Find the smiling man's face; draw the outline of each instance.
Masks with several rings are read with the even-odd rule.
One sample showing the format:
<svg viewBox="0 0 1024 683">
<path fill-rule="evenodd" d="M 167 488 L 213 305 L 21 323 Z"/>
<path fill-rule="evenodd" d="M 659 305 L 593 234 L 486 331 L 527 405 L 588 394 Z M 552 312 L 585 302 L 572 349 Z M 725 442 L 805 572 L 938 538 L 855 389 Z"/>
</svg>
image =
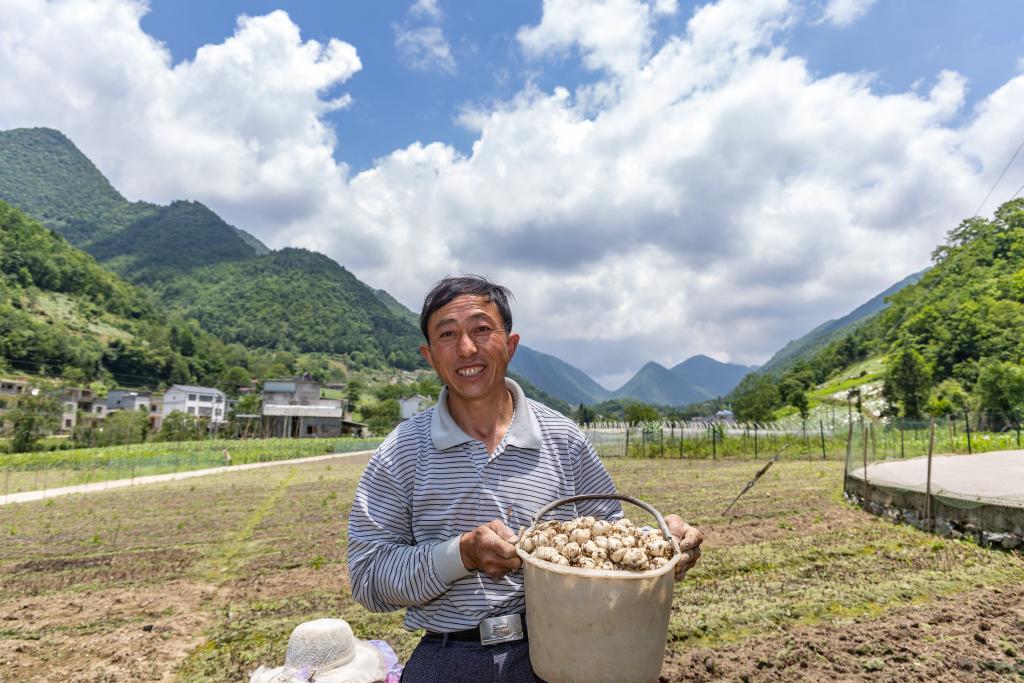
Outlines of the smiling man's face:
<svg viewBox="0 0 1024 683">
<path fill-rule="evenodd" d="M 430 317 L 427 327 L 429 344 L 420 347 L 421 354 L 434 369 L 453 397 L 466 402 L 498 398 L 505 389 L 505 372 L 519 341 L 518 334 L 507 334 L 498 307 L 484 296 L 463 294 L 437 310 Z"/>
</svg>

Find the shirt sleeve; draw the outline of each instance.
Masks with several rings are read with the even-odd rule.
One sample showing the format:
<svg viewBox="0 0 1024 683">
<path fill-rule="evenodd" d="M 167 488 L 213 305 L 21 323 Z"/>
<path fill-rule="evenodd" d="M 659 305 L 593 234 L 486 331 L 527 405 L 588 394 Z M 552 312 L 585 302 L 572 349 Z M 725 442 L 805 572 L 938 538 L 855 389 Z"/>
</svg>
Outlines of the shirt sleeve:
<svg viewBox="0 0 1024 683">
<path fill-rule="evenodd" d="M 612 480 L 589 439 L 581 433 L 582 442 L 574 462 L 576 489 L 576 495 L 598 493 L 615 493 L 616 489 Z M 582 516 L 590 515 L 600 519 L 614 520 L 622 517 L 623 513 L 620 501 L 614 499 L 585 500 L 577 504 L 577 513 Z"/>
<path fill-rule="evenodd" d="M 353 597 L 370 611 L 385 612 L 428 603 L 448 590 L 454 577 L 450 567 L 445 566 L 440 573 L 434 558 L 451 558 L 451 540 L 417 544 L 413 536 L 410 502 L 411 496 L 402 490 L 400 483 L 388 470 L 378 451 L 371 459 L 358 485 L 348 524 L 348 559 L 349 575 Z"/>
</svg>

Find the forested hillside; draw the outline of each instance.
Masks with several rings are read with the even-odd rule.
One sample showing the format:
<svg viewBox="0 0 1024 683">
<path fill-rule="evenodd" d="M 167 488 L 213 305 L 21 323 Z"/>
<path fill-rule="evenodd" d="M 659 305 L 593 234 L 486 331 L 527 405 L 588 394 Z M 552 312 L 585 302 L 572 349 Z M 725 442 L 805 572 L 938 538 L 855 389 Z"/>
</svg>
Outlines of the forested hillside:
<svg viewBox="0 0 1024 683">
<path fill-rule="evenodd" d="M 130 282 L 145 285 L 165 309 L 184 319 L 193 319 L 222 340 L 257 348 L 303 353 L 324 352 L 346 356 L 347 364 L 356 367 L 393 367 L 407 369 L 424 366 L 418 354 L 418 330 L 399 304 L 384 292 L 379 295 L 326 256 L 292 248 L 273 253 L 252 236 L 228 224 L 202 203 L 178 200 L 167 206 L 127 202 L 70 140 L 58 131 L 39 128 L 0 131 L 0 197 L 40 220 Z"/>
<path fill-rule="evenodd" d="M 969 406 L 1017 421 L 1024 406 L 1024 250 L 1024 199 L 1016 199 L 1000 206 L 991 220 L 977 217 L 964 220 L 932 254 L 933 266 L 918 281 L 892 295 L 889 306 L 844 336 L 828 344 L 808 360 L 802 360 L 777 379 L 748 375 L 734 393 L 738 414 L 756 406 L 776 408 L 854 364 L 870 358 L 884 358 L 884 395 L 887 412 L 912 417 L 945 414 Z"/>
<path fill-rule="evenodd" d="M 841 318 L 827 321 L 802 337 L 790 342 L 761 367 L 758 371 L 775 374 L 780 374 L 785 372 L 801 359 L 808 360 L 831 342 L 843 338 L 852 332 L 854 328 L 889 305 L 889 299 L 897 292 L 910 285 L 919 282 L 925 271 L 912 274 L 893 285 Z"/>
<path fill-rule="evenodd" d="M 72 247 L 64 238 L 0 200 L 0 360 L 17 370 L 60 375 L 87 380 L 110 374 L 121 383 L 133 385 L 196 381 L 216 382 L 229 365 L 250 365 L 255 361 L 245 349 L 228 347 L 190 322 L 164 314 L 151 295 L 127 283 L 95 263 L 90 256 Z"/>
<path fill-rule="evenodd" d="M 325 352 L 347 356 L 356 366 L 375 366 L 386 364 L 405 369 L 425 366 L 417 351 L 420 341 L 418 328 L 389 310 L 372 290 L 335 262 L 322 254 L 300 249 L 283 249 L 260 257 L 196 270 L 187 276 L 153 284 L 154 289 L 166 304 L 198 320 L 203 327 L 226 341 L 238 342 L 250 347 L 276 348 L 305 352 Z"/>
</svg>

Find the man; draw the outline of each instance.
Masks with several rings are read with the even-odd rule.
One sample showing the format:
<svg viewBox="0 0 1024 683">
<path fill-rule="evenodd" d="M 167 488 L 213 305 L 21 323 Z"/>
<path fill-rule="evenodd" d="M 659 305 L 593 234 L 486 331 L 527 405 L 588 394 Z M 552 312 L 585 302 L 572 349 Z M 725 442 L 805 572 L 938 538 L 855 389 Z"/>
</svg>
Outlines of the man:
<svg viewBox="0 0 1024 683">
<path fill-rule="evenodd" d="M 519 386 L 504 376 L 520 337 L 513 333 L 508 290 L 477 276 L 442 279 L 426 296 L 419 322 L 426 341 L 419 350 L 445 384 L 436 406 L 397 426 L 372 457 L 358 486 L 349 521 L 348 558 L 353 597 L 373 612 L 407 608 L 405 626 L 428 631 L 405 667 L 404 681 L 535 681 L 524 637 L 485 645 L 493 618 L 525 613 L 525 599 L 514 530 L 529 525 L 535 512 L 550 501 L 578 494 L 615 492 L 612 481 L 586 437 L 571 420 L 539 403 L 527 399 Z M 686 555 L 677 567 L 677 579 L 698 561 L 702 535 L 672 514 L 666 518 Z M 565 519 L 585 515 L 608 519 L 622 514 L 617 501 L 597 500 L 558 509 L 551 517 Z"/>
</svg>

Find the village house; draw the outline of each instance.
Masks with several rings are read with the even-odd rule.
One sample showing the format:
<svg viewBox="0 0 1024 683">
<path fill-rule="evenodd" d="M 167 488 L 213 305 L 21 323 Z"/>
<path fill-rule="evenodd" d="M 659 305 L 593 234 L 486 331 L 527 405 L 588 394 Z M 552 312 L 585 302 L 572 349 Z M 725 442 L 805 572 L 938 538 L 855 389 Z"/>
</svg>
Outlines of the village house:
<svg viewBox="0 0 1024 683">
<path fill-rule="evenodd" d="M 419 412 L 431 406 L 434 402 L 429 398 L 418 394 L 412 397 L 399 399 L 401 420 L 405 420 L 409 419 Z"/>
<path fill-rule="evenodd" d="M 27 380 L 9 379 L 2 379 L 0 382 L 0 428 L 6 431 L 11 427 L 8 421 L 7 414 L 17 401 L 18 397 L 22 394 L 29 383 Z"/>
<path fill-rule="evenodd" d="M 344 419 L 344 403 L 342 399 L 322 398 L 320 382 L 308 379 L 281 379 L 265 381 L 263 387 L 261 418 L 261 432 L 266 437 L 287 437 L 298 438 L 321 437 L 335 437 L 349 433 L 361 433 L 365 425 Z"/>
<path fill-rule="evenodd" d="M 221 391 L 214 388 L 174 384 L 164 393 L 160 410 L 161 421 L 174 411 L 206 419 L 211 427 L 216 428 L 226 422 L 228 405 L 226 395 Z"/>
<path fill-rule="evenodd" d="M 94 421 L 102 419 L 111 413 L 121 410 L 132 410 L 141 411 L 147 414 L 150 429 L 159 429 L 163 416 L 162 410 L 163 398 L 150 392 L 126 389 L 114 389 L 107 393 L 105 410 L 94 411 Z"/>
<path fill-rule="evenodd" d="M 63 434 L 70 434 L 76 426 L 80 412 L 91 416 L 95 406 L 97 397 L 91 389 L 74 387 L 65 387 L 60 390 L 59 399 L 61 410 L 59 425 L 56 433 Z M 6 417 L 7 413 L 24 393 L 30 384 L 30 380 L 20 379 L 0 379 L 0 423 L 5 429 L 9 427 Z"/>
</svg>

